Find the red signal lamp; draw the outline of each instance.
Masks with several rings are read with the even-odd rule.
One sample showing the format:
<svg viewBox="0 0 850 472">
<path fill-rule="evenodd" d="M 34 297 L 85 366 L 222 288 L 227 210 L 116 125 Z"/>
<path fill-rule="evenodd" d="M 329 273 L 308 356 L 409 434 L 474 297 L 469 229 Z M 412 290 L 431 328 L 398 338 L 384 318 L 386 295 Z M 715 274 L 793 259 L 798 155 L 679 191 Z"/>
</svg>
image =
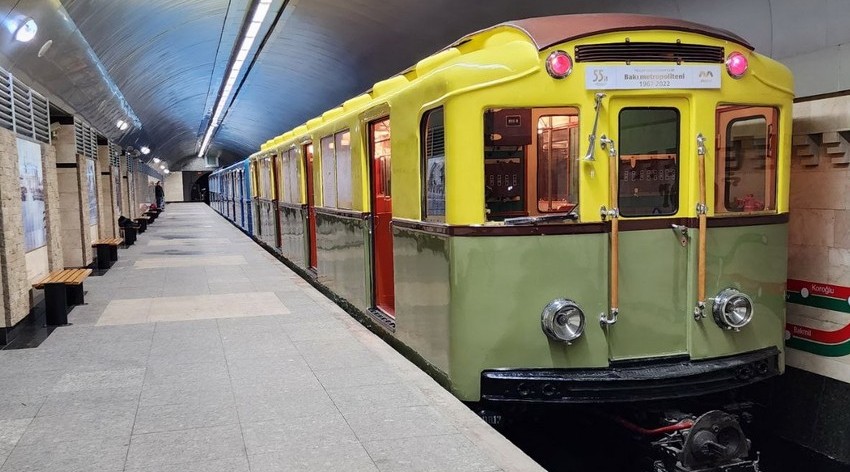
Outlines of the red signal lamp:
<svg viewBox="0 0 850 472">
<path fill-rule="evenodd" d="M 572 58 L 564 51 L 558 50 L 551 53 L 546 60 L 546 69 L 550 76 L 557 79 L 562 79 L 568 76 L 572 72 L 573 64 Z"/>
<path fill-rule="evenodd" d="M 748 60 L 745 55 L 736 51 L 729 54 L 725 62 L 727 71 L 732 78 L 739 79 L 744 75 L 748 69 Z"/>
</svg>

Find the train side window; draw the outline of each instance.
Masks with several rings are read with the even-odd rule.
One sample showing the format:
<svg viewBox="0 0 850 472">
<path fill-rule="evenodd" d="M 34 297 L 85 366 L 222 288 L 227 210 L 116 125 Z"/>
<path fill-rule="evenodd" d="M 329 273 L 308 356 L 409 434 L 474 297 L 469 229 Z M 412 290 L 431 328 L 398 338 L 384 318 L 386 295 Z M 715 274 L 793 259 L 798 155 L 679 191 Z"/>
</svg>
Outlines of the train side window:
<svg viewBox="0 0 850 472">
<path fill-rule="evenodd" d="M 619 181 L 618 204 L 621 215 L 628 217 L 670 215 L 677 213 L 679 201 L 679 149 L 680 115 L 677 108 L 624 108 L 619 115 Z"/>
<path fill-rule="evenodd" d="M 444 113 L 443 108 L 439 107 L 425 113 L 421 122 L 422 147 L 421 152 L 422 159 L 421 168 L 425 170 L 422 175 L 422 196 L 423 220 L 434 222 L 445 222 L 445 146 Z"/>
<path fill-rule="evenodd" d="M 338 203 L 337 200 L 336 181 L 337 179 L 335 149 L 335 143 L 333 135 L 321 138 L 321 163 L 322 185 L 322 206 L 330 208 L 336 208 Z"/>
<path fill-rule="evenodd" d="M 283 153 L 282 154 L 282 171 L 283 189 L 282 198 L 285 203 L 299 203 L 300 195 L 297 177 L 294 178 L 294 172 L 297 167 L 297 163 L 293 157 L 293 150 L 291 149 Z"/>
<path fill-rule="evenodd" d="M 518 109 L 491 109 L 484 113 L 484 175 L 486 211 L 488 220 L 501 220 L 509 217 L 568 212 L 578 203 L 578 135 L 579 117 L 577 108 L 522 108 Z"/>
<path fill-rule="evenodd" d="M 720 106 L 717 112 L 717 122 L 719 134 L 715 181 L 715 213 L 744 213 L 766 211 L 774 211 L 776 207 L 776 148 L 778 113 L 776 109 L 767 107 L 731 106 Z"/>
<path fill-rule="evenodd" d="M 578 152 L 578 142 L 577 138 L 578 124 L 578 115 L 544 115 L 537 118 L 537 208 L 539 212 L 563 212 L 570 211 L 576 204 Z"/>
<path fill-rule="evenodd" d="M 348 130 L 337 132 L 334 136 L 335 144 L 337 191 L 337 203 L 339 208 L 351 209 L 352 205 L 352 180 L 350 134 Z"/>
<path fill-rule="evenodd" d="M 392 192 L 391 177 L 391 130 L 389 117 L 385 119 L 372 123 L 372 140 L 371 144 L 373 153 L 373 158 L 377 163 L 373 177 L 377 183 L 376 193 L 382 197 L 391 197 Z"/>
</svg>

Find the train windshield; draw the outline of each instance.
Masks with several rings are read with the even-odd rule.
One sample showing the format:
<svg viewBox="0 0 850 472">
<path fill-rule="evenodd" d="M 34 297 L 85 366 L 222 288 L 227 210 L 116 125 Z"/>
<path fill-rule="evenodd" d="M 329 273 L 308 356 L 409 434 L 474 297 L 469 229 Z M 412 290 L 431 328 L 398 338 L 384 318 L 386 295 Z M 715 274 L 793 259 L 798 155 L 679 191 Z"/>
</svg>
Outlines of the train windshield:
<svg viewBox="0 0 850 472">
<path fill-rule="evenodd" d="M 679 144 L 680 116 L 677 108 L 624 108 L 619 115 L 619 131 L 620 147 L 618 204 L 621 215 L 627 217 L 672 215 L 678 212 L 679 176 Z"/>
</svg>

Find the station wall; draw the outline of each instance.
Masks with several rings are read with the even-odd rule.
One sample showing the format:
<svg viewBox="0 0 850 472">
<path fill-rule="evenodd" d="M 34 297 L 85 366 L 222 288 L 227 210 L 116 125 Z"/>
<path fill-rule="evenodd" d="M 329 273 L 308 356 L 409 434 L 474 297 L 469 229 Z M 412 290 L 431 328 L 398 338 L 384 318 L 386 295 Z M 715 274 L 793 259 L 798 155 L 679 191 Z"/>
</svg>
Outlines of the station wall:
<svg viewBox="0 0 850 472">
<path fill-rule="evenodd" d="M 114 166 L 107 146 L 101 146 L 95 160 L 78 153 L 74 125 L 53 123 L 52 144 L 46 144 L 22 137 L 7 129 L 0 128 L 0 301 L 3 311 L 0 320 L 0 345 L 7 344 L 18 334 L 18 329 L 42 307 L 43 291 L 31 289 L 33 282 L 52 271 L 66 268 L 90 266 L 94 261 L 94 252 L 91 247 L 92 241 L 105 237 L 119 237 L 117 219 L 119 215 L 136 216 L 143 211 L 130 205 L 151 201 L 156 179 L 142 172 L 141 163 L 127 163 L 126 157 L 122 155 L 122 167 Z"/>
<path fill-rule="evenodd" d="M 791 174 L 787 302 L 786 353 L 787 372 L 774 382 L 769 403 L 771 416 L 776 418 L 776 431 L 786 439 L 850 465 L 850 435 L 840 433 L 850 431 L 850 412 L 846 407 L 846 400 L 850 395 L 850 142 L 850 95 L 815 100 L 800 101 L 794 105 L 794 142 Z"/>
<path fill-rule="evenodd" d="M 183 179 L 183 171 L 176 171 L 170 173 L 166 176 L 163 184 L 165 195 L 165 200 L 168 202 L 183 202 L 187 200 L 184 198 Z"/>
</svg>

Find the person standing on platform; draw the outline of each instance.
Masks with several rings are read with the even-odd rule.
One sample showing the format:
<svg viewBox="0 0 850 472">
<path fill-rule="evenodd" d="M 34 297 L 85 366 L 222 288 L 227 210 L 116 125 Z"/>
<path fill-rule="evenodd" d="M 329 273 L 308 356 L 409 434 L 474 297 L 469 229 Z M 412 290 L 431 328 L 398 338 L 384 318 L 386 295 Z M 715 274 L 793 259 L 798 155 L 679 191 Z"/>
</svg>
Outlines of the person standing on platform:
<svg viewBox="0 0 850 472">
<path fill-rule="evenodd" d="M 157 208 L 161 210 L 164 208 L 164 190 L 161 184 L 161 181 L 158 181 L 155 186 L 155 196 Z"/>
</svg>

